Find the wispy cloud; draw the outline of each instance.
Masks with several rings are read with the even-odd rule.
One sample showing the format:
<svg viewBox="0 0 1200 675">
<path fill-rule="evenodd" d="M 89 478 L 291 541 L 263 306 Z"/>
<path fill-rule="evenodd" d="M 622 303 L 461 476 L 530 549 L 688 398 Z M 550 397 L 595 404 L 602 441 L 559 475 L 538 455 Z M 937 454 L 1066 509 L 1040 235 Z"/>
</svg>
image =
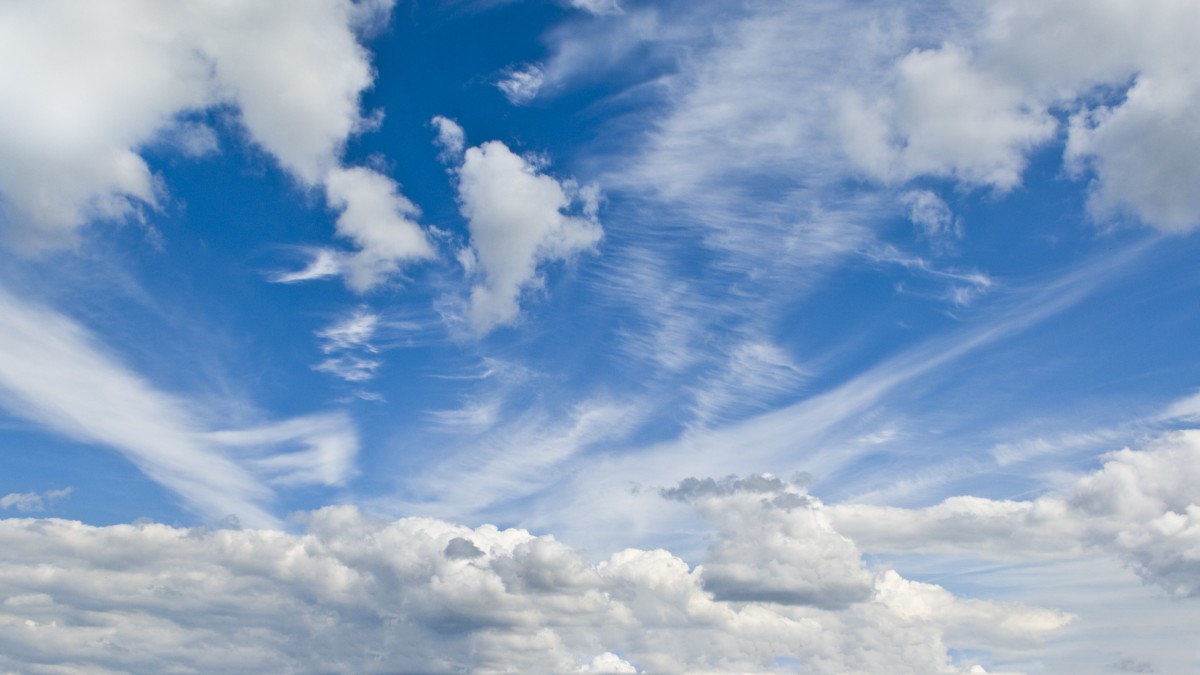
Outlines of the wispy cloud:
<svg viewBox="0 0 1200 675">
<path fill-rule="evenodd" d="M 67 498 L 73 492 L 73 488 L 70 487 L 43 492 L 11 493 L 0 498 L 0 509 L 6 510 L 13 509 L 22 513 L 40 512 L 53 505 Z"/>
<path fill-rule="evenodd" d="M 28 303 L 0 288 L 0 401 L 6 408 L 53 431 L 84 442 L 103 444 L 118 450 L 148 476 L 183 497 L 188 504 L 207 518 L 219 519 L 231 513 L 250 526 L 278 526 L 279 522 L 268 510 L 274 492 L 260 480 L 258 469 L 213 444 L 193 404 L 156 388 L 121 363 L 80 324 L 49 309 Z M 277 460 L 283 463 L 293 462 L 295 472 L 310 459 L 319 464 L 326 464 L 329 456 L 318 453 Z M 342 454 L 349 456 L 357 449 L 351 431 L 344 429 L 340 437 L 351 441 L 343 446 Z M 261 470 L 273 472 L 272 460 L 259 460 Z M 341 418 L 335 426 L 348 427 L 349 421 Z M 283 435 L 277 441 L 300 437 Z"/>
</svg>

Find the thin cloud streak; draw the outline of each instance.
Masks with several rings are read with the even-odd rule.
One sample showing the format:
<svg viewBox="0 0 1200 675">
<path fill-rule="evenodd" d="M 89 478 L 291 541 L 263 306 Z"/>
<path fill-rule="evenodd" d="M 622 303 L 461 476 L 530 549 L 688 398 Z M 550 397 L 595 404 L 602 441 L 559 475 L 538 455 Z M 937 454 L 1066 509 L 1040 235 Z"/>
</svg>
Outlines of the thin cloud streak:
<svg viewBox="0 0 1200 675">
<path fill-rule="evenodd" d="M 158 390 L 120 363 L 81 325 L 49 309 L 24 302 L 0 288 L 0 402 L 12 412 L 80 442 L 101 444 L 118 450 L 151 479 L 174 491 L 206 518 L 217 520 L 232 513 L 249 526 L 280 527 L 282 523 L 265 508 L 275 496 L 252 467 L 231 458 L 206 439 L 206 430 L 190 402 Z M 259 459 L 260 469 L 273 474 L 285 465 L 287 472 L 303 472 L 309 463 L 328 464 L 327 452 L 275 460 Z M 274 441 L 303 437 L 309 434 L 275 434 Z M 358 449 L 355 441 L 344 446 L 343 454 Z M 266 440 L 255 435 L 255 444 Z"/>
</svg>

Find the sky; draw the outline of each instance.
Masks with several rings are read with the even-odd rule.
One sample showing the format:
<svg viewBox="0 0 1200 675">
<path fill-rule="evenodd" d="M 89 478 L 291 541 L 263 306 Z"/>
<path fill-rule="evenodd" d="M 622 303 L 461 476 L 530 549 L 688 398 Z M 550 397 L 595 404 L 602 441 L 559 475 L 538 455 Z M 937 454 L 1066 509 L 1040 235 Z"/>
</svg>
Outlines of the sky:
<svg viewBox="0 0 1200 675">
<path fill-rule="evenodd" d="M 19 672 L 425 672 L 1200 673 L 1200 271 L 1200 44 L 1200 5 L 1190 0 L 811 0 L 316 0 L 0 2 L 0 464 L 0 670 Z"/>
</svg>

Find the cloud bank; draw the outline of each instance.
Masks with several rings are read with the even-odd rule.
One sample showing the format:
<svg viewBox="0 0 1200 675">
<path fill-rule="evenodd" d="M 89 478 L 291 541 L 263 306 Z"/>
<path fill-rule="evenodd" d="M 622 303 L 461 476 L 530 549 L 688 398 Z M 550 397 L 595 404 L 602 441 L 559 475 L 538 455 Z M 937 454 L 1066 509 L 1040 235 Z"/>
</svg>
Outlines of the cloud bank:
<svg viewBox="0 0 1200 675">
<path fill-rule="evenodd" d="M 938 586 L 908 581 L 892 570 L 867 571 L 855 545 L 832 531 L 819 503 L 779 481 L 761 477 L 715 484 L 691 481 L 669 494 L 696 506 L 718 529 L 709 564 L 693 567 L 667 551 L 626 549 L 596 563 L 551 537 L 486 526 L 472 529 L 432 519 L 374 520 L 349 507 L 328 507 L 308 515 L 307 533 L 296 535 L 260 530 L 186 530 L 151 524 L 92 527 L 68 520 L 0 520 L 0 594 L 0 666 L 32 672 L 78 668 L 151 671 L 166 667 L 222 670 L 387 671 L 662 672 L 701 671 L 848 673 L 980 673 L 982 667 L 950 658 L 950 648 L 1018 650 L 1035 645 L 1071 620 L 1063 613 L 1020 605 L 958 598 Z M 753 593 L 737 592 L 729 582 L 753 572 Z"/>
</svg>

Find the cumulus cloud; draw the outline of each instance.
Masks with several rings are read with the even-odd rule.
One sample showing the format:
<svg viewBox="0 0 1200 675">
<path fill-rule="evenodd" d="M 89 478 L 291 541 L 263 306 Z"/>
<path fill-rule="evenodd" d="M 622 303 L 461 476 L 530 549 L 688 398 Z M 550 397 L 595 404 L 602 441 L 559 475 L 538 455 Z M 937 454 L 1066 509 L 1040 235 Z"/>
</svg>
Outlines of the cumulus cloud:
<svg viewBox="0 0 1200 675">
<path fill-rule="evenodd" d="M 156 388 L 118 360 L 82 325 L 49 309 L 19 300 L 0 288 L 0 404 L 10 412 L 33 421 L 50 430 L 82 442 L 100 444 L 118 450 L 150 478 L 178 494 L 199 514 L 215 520 L 232 513 L 249 525 L 272 525 L 278 522 L 266 509 L 275 494 L 268 484 L 336 484 L 348 476 L 350 463 L 358 448 L 351 421 L 339 415 L 301 418 L 262 430 L 237 432 L 232 445 L 251 444 L 261 451 L 248 454 L 240 447 L 232 448 L 216 441 L 202 417 L 203 411 L 193 403 Z M 303 447 L 297 452 L 287 447 L 297 442 Z"/>
<path fill-rule="evenodd" d="M 1151 443 L 1144 451 L 1126 449 L 1107 455 L 1102 468 L 1081 478 L 1068 495 L 1043 497 L 1029 501 L 994 500 L 975 497 L 956 497 L 933 506 L 918 510 L 860 505 L 842 505 L 830 509 L 836 527 L 870 550 L 934 550 L 997 558 L 1071 556 L 1087 550 L 1108 551 L 1128 563 L 1139 575 L 1175 596 L 1200 597 L 1200 464 L 1200 430 L 1173 432 Z"/>
<path fill-rule="evenodd" d="M 157 671 L 166 666 L 203 670 L 438 671 L 668 672 L 701 671 L 848 673 L 980 673 L 978 666 L 951 658 L 950 649 L 1020 649 L 1052 634 L 1071 618 L 1061 613 L 1020 605 L 958 598 L 938 586 L 910 581 L 890 570 L 867 574 L 854 548 L 811 517 L 821 506 L 784 484 L 758 491 L 730 483 L 726 493 L 688 496 L 709 516 L 719 519 L 715 570 L 689 564 L 665 550 L 626 549 L 596 563 L 551 537 L 486 525 L 473 529 L 423 517 L 387 522 L 368 518 L 351 507 L 329 507 L 308 515 L 305 534 L 260 530 L 185 530 L 159 525 L 93 527 L 65 520 L 0 520 L 0 595 L 0 667 L 18 670 L 45 668 Z M 829 574 L 848 574 L 856 594 L 840 603 L 795 603 L 793 598 L 725 600 L 705 587 L 740 555 L 747 566 L 770 564 L 776 536 L 784 542 L 788 564 L 801 566 L 807 555 Z M 770 526 L 738 528 L 733 521 L 753 512 L 791 530 L 772 536 Z M 732 505 L 740 514 L 726 518 L 719 507 Z M 836 578 L 818 583 L 826 591 L 836 586 Z M 786 585 L 790 581 L 769 573 L 764 577 Z M 846 566 L 830 566 L 826 559 L 841 559 Z M 816 534 L 812 543 L 791 540 Z"/>
<path fill-rule="evenodd" d="M 719 599 L 763 601 L 836 608 L 867 600 L 873 593 L 873 583 L 853 542 L 835 532 L 818 501 L 774 477 L 759 476 L 741 480 L 707 481 L 686 481 L 678 488 L 664 492 L 665 496 L 690 500 L 701 514 L 718 528 L 718 541 L 709 551 L 703 570 L 704 585 Z"/>
<path fill-rule="evenodd" d="M 485 333 L 498 326 L 512 323 L 519 315 L 521 294 L 542 285 L 539 268 L 546 262 L 568 260 L 579 253 L 593 249 L 602 237 L 602 230 L 596 218 L 597 196 L 594 188 L 579 189 L 572 181 L 561 182 L 541 172 L 538 165 L 514 153 L 502 142 L 492 141 L 467 150 L 457 171 L 460 207 L 470 230 L 470 254 L 466 257 L 468 273 L 473 272 L 481 279 L 472 287 L 467 310 L 467 320 L 477 333 Z M 574 201 L 580 203 L 581 216 L 566 213 Z"/>
<path fill-rule="evenodd" d="M 859 167 L 881 179 L 903 181 L 918 175 L 948 176 L 971 185 L 988 185 L 1005 191 L 1019 184 L 1028 151 L 1053 136 L 1056 121 L 1018 88 L 973 67 L 965 49 L 950 45 L 936 50 L 914 50 L 895 63 L 897 80 L 895 100 L 867 103 L 851 94 L 843 102 L 842 124 L 849 154 Z"/>
<path fill-rule="evenodd" d="M 1191 66 L 1200 55 L 1186 28 L 1200 19 L 1200 11 L 1193 3 L 1157 0 L 1148 3 L 1008 0 L 983 6 L 963 5 L 961 22 L 975 29 L 954 31 L 939 48 L 916 48 L 893 59 L 891 78 L 878 79 L 843 97 L 839 118 L 846 151 L 860 171 L 884 181 L 902 181 L 921 175 L 947 176 L 967 184 L 1007 190 L 1018 184 L 1031 151 L 1055 137 L 1061 128 L 1057 117 L 1070 117 L 1063 160 L 1076 175 L 1092 177 L 1090 209 L 1099 221 L 1126 214 L 1168 232 L 1189 231 L 1200 225 L 1200 204 L 1192 188 L 1200 178 L 1191 157 L 1200 143 L 1192 112 L 1200 101 L 1200 78 Z"/>
<path fill-rule="evenodd" d="M 330 205 L 342 211 L 336 222 L 337 233 L 355 244 L 359 251 L 342 258 L 340 267 L 348 285 L 356 291 L 366 291 L 391 277 L 405 262 L 434 257 L 434 249 L 415 220 L 419 215 L 419 209 L 399 193 L 397 184 L 389 178 L 369 169 L 356 167 L 331 171 L 326 178 L 326 194 Z"/>
<path fill-rule="evenodd" d="M 218 106 L 231 106 L 250 137 L 304 186 L 324 186 L 331 205 L 342 211 L 337 230 L 360 249 L 345 262 L 348 281 L 357 290 L 376 284 L 403 263 L 432 255 L 423 233 L 408 218 L 416 213 L 390 180 L 366 170 L 342 168 L 339 156 L 349 136 L 370 125 L 360 114 L 359 96 L 374 81 L 369 60 L 354 31 L 377 28 L 391 11 L 392 0 L 306 0 L 284 6 L 256 0 L 230 8 L 219 2 L 168 5 L 145 0 L 125 0 L 80 8 L 59 0 L 0 9 L 0 60 L 13 65 L 0 74 L 0 114 L 6 121 L 0 133 L 0 189 L 5 239 L 22 249 L 35 250 L 70 245 L 78 228 L 89 221 L 119 219 L 160 205 L 162 188 L 138 150 L 162 135 L 185 156 L 213 153 L 218 144 L 212 128 L 185 118 Z"/>
</svg>

